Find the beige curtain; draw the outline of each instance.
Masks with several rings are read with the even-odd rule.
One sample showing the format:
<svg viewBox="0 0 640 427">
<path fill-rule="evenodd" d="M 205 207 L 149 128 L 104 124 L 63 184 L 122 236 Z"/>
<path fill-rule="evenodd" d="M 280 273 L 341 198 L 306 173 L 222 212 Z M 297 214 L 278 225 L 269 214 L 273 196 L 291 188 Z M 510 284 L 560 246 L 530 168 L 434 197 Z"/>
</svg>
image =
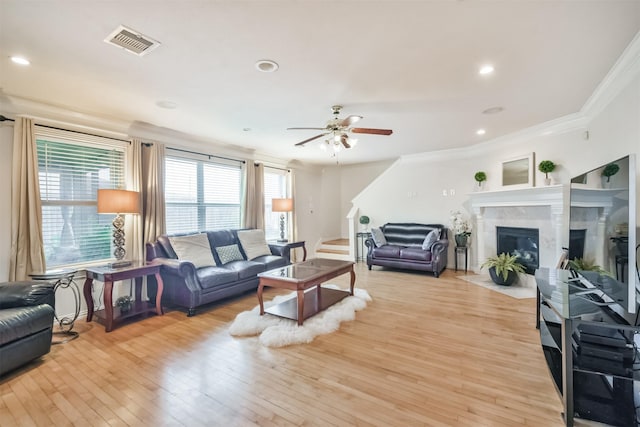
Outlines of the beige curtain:
<svg viewBox="0 0 640 427">
<path fill-rule="evenodd" d="M 134 260 L 144 260 L 143 222 L 143 216 L 141 211 L 141 214 L 135 215 L 128 215 L 126 226 L 126 232 L 129 237 L 126 241 L 129 247 L 128 250 L 129 256 L 126 258 Z M 129 163 L 127 180 L 128 180 L 127 190 L 141 192 L 140 197 L 142 197 L 142 184 L 143 180 L 142 167 L 142 142 L 138 139 L 132 139 L 129 147 L 128 154 Z"/>
<path fill-rule="evenodd" d="M 142 144 L 142 211 L 143 227 L 142 240 L 143 243 L 155 241 L 158 237 L 166 232 L 165 201 L 164 193 L 165 167 L 165 148 L 164 144 L 156 143 L 150 144 Z"/>
<path fill-rule="evenodd" d="M 245 188 L 243 194 L 243 219 L 242 223 L 244 228 L 251 228 L 264 229 L 264 164 L 255 164 L 255 167 L 253 161 L 247 161 L 245 169 Z"/>
<path fill-rule="evenodd" d="M 14 130 L 11 211 L 11 244 L 9 281 L 27 280 L 30 272 L 44 272 L 46 268 L 42 232 L 42 211 L 39 187 L 37 151 L 33 120 L 21 117 L 15 120 Z"/>
</svg>

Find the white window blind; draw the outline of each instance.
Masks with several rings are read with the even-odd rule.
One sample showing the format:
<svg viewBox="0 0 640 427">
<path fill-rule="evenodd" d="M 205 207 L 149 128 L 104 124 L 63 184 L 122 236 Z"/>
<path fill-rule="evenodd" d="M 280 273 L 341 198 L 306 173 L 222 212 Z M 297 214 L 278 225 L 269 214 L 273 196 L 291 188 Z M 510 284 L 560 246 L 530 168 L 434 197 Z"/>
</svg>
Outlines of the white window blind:
<svg viewBox="0 0 640 427">
<path fill-rule="evenodd" d="M 272 199 L 277 198 L 287 198 L 287 180 L 288 176 L 287 171 L 265 167 L 264 172 L 264 192 L 265 214 L 265 235 L 267 240 L 280 238 L 280 225 L 279 221 L 280 213 L 272 212 Z"/>
<path fill-rule="evenodd" d="M 165 163 L 165 185 L 166 225 L 167 233 L 171 234 L 188 232 L 231 228 L 235 229 L 240 228 L 241 172 L 241 166 L 187 158 L 167 156 Z"/>
<path fill-rule="evenodd" d="M 36 136 L 38 159 L 39 181 L 42 205 L 42 221 L 44 248 L 47 268 L 80 263 L 108 260 L 112 257 L 111 252 L 112 216 L 97 214 L 97 188 L 124 188 L 124 148 L 121 142 L 113 140 L 113 147 L 103 143 L 86 142 L 88 136 L 62 131 L 40 133 L 36 131 Z M 105 138 L 96 138 L 102 141 L 112 141 Z"/>
</svg>

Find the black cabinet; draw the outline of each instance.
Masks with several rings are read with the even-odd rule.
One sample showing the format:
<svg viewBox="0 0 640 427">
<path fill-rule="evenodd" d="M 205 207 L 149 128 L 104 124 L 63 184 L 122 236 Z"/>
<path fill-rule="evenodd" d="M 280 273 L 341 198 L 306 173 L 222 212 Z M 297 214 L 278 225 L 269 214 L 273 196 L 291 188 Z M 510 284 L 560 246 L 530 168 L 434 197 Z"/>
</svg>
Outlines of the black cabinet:
<svg viewBox="0 0 640 427">
<path fill-rule="evenodd" d="M 566 270 L 540 269 L 535 272 L 538 289 L 538 317 L 536 323 L 540 330 L 541 345 L 551 376 L 564 405 L 564 418 L 567 426 L 572 426 L 575 418 L 591 420 L 616 426 L 639 426 L 636 408 L 640 408 L 640 359 L 637 348 L 640 338 L 640 329 L 628 321 L 629 315 L 600 292 L 575 278 Z"/>
</svg>

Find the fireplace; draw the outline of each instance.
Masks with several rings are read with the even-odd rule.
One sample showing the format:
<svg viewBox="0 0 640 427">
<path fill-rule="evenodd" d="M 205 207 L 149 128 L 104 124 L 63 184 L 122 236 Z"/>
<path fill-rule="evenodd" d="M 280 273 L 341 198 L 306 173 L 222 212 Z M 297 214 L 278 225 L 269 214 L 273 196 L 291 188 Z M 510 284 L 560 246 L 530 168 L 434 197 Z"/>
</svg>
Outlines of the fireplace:
<svg viewBox="0 0 640 427">
<path fill-rule="evenodd" d="M 534 274 L 539 265 L 539 230 L 532 228 L 510 227 L 504 227 L 496 226 L 497 246 L 497 254 L 506 253 L 518 256 L 518 262 L 523 265 L 528 274 Z"/>
<path fill-rule="evenodd" d="M 584 258 L 584 252 L 586 237 L 587 229 L 570 229 L 569 253 L 568 255 L 570 260 L 573 260 L 577 258 L 581 259 Z"/>
</svg>

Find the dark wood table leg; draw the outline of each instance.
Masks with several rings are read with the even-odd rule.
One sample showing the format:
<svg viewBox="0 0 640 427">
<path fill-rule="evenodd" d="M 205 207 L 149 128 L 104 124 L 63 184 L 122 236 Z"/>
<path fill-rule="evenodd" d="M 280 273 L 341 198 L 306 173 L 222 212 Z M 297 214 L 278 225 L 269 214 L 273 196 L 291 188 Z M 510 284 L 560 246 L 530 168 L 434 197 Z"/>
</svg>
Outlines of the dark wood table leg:
<svg viewBox="0 0 640 427">
<path fill-rule="evenodd" d="M 350 276 L 350 295 L 354 296 L 354 288 L 356 277 L 355 272 L 353 266 L 351 267 Z"/>
<path fill-rule="evenodd" d="M 112 297 L 113 285 L 113 281 L 104 281 L 104 293 L 105 315 L 105 332 L 111 332 L 113 328 L 114 318 Z"/>
<path fill-rule="evenodd" d="M 141 302 L 142 300 L 142 277 L 137 277 L 133 280 L 135 280 L 135 303 L 137 304 Z"/>
<path fill-rule="evenodd" d="M 156 314 L 158 315 L 162 315 L 164 314 L 162 305 L 161 300 L 162 300 L 163 288 L 163 281 L 161 277 L 160 273 L 156 273 L 155 275 L 157 283 L 156 303 Z"/>
<path fill-rule="evenodd" d="M 260 315 L 264 315 L 263 295 L 263 288 L 264 286 L 260 280 L 260 282 L 258 288 L 257 294 L 259 302 L 260 308 Z"/>
<path fill-rule="evenodd" d="M 303 252 L 303 262 L 306 261 L 307 256 L 307 252 L 306 247 L 305 245 L 302 246 Z"/>
<path fill-rule="evenodd" d="M 297 297 L 298 315 L 297 322 L 300 327 L 303 323 L 304 319 L 304 290 L 298 290 L 297 293 Z"/>
<path fill-rule="evenodd" d="M 94 311 L 94 306 L 93 297 L 91 292 L 93 279 L 89 277 L 87 277 L 84 283 L 83 290 L 84 295 L 87 306 L 87 317 L 86 321 L 91 322 L 93 317 Z"/>
</svg>

